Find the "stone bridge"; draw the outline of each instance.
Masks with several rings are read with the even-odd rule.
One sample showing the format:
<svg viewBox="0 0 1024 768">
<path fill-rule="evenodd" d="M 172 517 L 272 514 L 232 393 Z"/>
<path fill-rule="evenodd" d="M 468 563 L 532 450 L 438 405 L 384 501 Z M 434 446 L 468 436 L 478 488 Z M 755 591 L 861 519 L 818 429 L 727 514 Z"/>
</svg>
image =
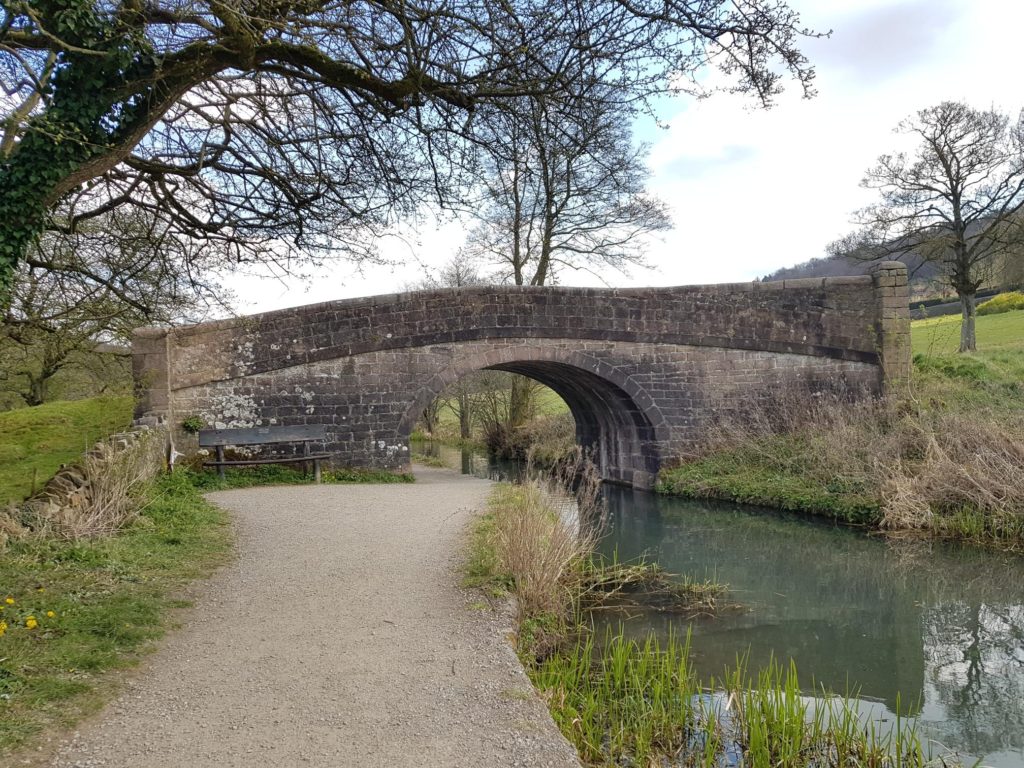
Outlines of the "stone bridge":
<svg viewBox="0 0 1024 768">
<path fill-rule="evenodd" d="M 694 453 L 713 414 L 768 402 L 785 392 L 837 389 L 858 393 L 878 393 L 908 377 L 910 359 L 907 272 L 901 263 L 884 263 L 868 276 L 662 288 L 612 289 L 490 286 L 427 291 L 344 300 L 171 329 L 139 328 L 132 343 L 138 391 L 137 419 L 179 423 L 191 415 L 221 427 L 325 423 L 336 464 L 400 469 L 409 463 L 408 437 L 422 409 L 449 385 L 473 371 L 488 369 L 516 372 L 547 384 L 565 399 L 575 420 L 579 443 L 594 448 L 605 479 L 649 488 L 660 466 Z"/>
</svg>

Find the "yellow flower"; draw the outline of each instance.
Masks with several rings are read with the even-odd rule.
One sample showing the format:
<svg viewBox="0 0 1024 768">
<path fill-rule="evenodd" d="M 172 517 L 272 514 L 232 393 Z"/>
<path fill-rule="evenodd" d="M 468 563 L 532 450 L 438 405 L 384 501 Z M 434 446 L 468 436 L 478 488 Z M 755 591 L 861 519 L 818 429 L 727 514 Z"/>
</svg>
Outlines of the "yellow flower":
<svg viewBox="0 0 1024 768">
<path fill-rule="evenodd" d="M 13 597 L 9 596 L 5 598 L 5 603 L 9 605 L 14 605 L 15 601 Z"/>
<path fill-rule="evenodd" d="M 0 621 L 0 637 L 4 635 L 7 629 L 7 623 L 2 621 Z"/>
<path fill-rule="evenodd" d="M 45 591 L 45 588 L 43 587 L 38 587 L 37 590 L 40 593 Z"/>
<path fill-rule="evenodd" d="M 36 628 L 38 625 L 38 623 L 34 616 L 30 616 L 26 618 L 25 623 L 26 628 L 30 630 Z"/>
<path fill-rule="evenodd" d="M 46 616 L 49 618 L 54 618 L 56 617 L 56 613 L 54 611 L 50 610 L 51 611 L 47 611 Z"/>
</svg>

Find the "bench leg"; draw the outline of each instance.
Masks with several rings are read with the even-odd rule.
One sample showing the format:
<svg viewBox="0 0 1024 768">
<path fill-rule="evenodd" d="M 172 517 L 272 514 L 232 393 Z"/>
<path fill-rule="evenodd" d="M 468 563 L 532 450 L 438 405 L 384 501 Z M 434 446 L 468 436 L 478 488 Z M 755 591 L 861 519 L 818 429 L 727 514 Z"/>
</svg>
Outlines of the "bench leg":
<svg viewBox="0 0 1024 768">
<path fill-rule="evenodd" d="M 319 484 L 321 481 L 321 476 L 320 459 L 313 459 L 314 471 L 314 477 L 315 483 Z"/>
<path fill-rule="evenodd" d="M 216 448 L 216 456 L 218 462 L 224 462 L 224 450 L 223 446 L 218 445 Z M 223 464 L 218 465 L 218 475 L 221 480 L 225 479 L 225 468 Z"/>
</svg>

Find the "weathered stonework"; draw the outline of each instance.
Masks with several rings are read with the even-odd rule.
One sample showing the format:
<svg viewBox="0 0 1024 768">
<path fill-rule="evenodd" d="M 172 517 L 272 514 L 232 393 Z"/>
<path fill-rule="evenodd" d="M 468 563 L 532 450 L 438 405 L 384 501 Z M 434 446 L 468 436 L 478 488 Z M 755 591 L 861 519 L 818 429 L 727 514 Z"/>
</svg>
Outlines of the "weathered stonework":
<svg viewBox="0 0 1024 768">
<path fill-rule="evenodd" d="M 704 425 L 716 411 L 771 399 L 794 387 L 878 393 L 887 383 L 905 380 L 910 363 L 908 302 L 895 306 L 906 291 L 906 269 L 886 264 L 874 276 L 656 289 L 477 288 L 419 292 L 328 303 L 172 330 L 140 329 L 133 349 L 141 397 L 137 418 L 176 421 L 195 414 L 214 425 L 325 423 L 331 437 L 327 446 L 339 463 L 397 468 L 408 464 L 408 436 L 421 409 L 445 387 L 471 371 L 488 368 L 524 373 L 556 389 L 571 407 L 581 443 L 596 447 L 607 479 L 648 487 L 662 462 L 689 454 L 698 445 Z"/>
</svg>

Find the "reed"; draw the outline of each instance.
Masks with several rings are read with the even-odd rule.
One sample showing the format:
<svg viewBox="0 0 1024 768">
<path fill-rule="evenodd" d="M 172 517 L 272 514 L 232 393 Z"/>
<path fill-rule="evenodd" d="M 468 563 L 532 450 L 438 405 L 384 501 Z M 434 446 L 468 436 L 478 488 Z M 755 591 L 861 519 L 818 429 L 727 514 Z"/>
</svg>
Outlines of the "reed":
<svg viewBox="0 0 1024 768">
<path fill-rule="evenodd" d="M 913 723 L 898 715 L 891 727 L 882 728 L 859 710 L 855 698 L 821 690 L 811 697 L 802 689 L 795 665 L 773 662 L 751 677 L 742 659 L 720 678 L 698 681 L 690 661 L 690 637 L 670 636 L 662 642 L 652 635 L 640 642 L 609 631 L 600 644 L 591 633 L 538 664 L 530 673 L 563 733 L 573 742 L 587 766 L 673 765 L 690 768 L 733 765 L 749 768 L 837 768 L 860 765 L 869 768 L 922 768 L 961 765 L 955 755 L 930 753 Z"/>
</svg>

